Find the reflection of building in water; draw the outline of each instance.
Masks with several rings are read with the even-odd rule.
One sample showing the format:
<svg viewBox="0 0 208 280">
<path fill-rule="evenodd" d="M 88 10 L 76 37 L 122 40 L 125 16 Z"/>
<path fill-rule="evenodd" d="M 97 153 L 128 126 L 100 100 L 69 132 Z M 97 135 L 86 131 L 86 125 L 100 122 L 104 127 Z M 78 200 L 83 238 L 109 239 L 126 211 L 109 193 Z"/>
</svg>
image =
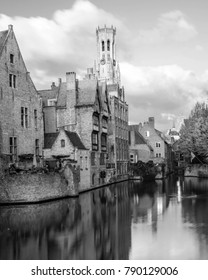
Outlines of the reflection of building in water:
<svg viewBox="0 0 208 280">
<path fill-rule="evenodd" d="M 109 188 L 107 187 L 80 195 L 79 199 L 71 199 L 37 205 L 33 205 L 17 207 L 0 207 L 0 259 L 100 259 L 128 259 L 131 245 L 131 218 L 130 195 L 130 189 L 127 182 L 123 182 Z"/>
<path fill-rule="evenodd" d="M 128 187 L 128 183 L 119 183 L 116 188 L 106 188 L 92 193 L 93 207 L 93 219 L 95 236 L 96 258 L 99 259 L 128 259 L 131 242 L 131 214 L 129 194 Z"/>
<path fill-rule="evenodd" d="M 164 181 L 157 181 L 155 186 L 151 184 L 151 188 L 150 188 L 144 184 L 141 184 L 139 188 L 134 192 L 133 197 L 132 209 L 133 215 L 133 222 L 136 223 L 145 223 L 149 225 L 151 225 L 153 233 L 157 231 L 157 227 L 158 219 L 162 217 L 168 206 L 169 200 L 167 191 L 167 187 Z"/>
<path fill-rule="evenodd" d="M 1 207 L 0 212 L 0 248 L 1 246 L 0 255 L 0 259 L 48 259 L 53 258 L 58 259 L 59 255 L 56 244 L 52 239 L 56 232 L 60 232 L 66 223 L 66 217 L 71 214 L 71 224 L 75 222 L 75 212 L 77 200 L 72 199 L 71 201 L 64 200 L 36 205 L 21 206 Z"/>
</svg>

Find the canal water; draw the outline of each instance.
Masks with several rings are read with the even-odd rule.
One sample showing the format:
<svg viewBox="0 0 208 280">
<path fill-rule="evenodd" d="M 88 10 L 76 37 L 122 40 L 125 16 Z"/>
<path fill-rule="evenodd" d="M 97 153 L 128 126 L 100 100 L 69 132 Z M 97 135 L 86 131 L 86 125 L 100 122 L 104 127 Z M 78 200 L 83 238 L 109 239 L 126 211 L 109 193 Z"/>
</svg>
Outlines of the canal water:
<svg viewBox="0 0 208 280">
<path fill-rule="evenodd" d="M 148 259 L 152 260 L 167 259 L 208 259 L 208 179 L 187 178 L 187 179 L 171 177 L 164 181 L 148 182 L 131 181 L 120 183 L 82 194 L 77 199 L 64 199 L 48 203 L 13 206 L 0 206 L 0 259 L 37 259 L 45 259 L 66 260 L 91 259 L 95 260 L 106 259 Z"/>
</svg>

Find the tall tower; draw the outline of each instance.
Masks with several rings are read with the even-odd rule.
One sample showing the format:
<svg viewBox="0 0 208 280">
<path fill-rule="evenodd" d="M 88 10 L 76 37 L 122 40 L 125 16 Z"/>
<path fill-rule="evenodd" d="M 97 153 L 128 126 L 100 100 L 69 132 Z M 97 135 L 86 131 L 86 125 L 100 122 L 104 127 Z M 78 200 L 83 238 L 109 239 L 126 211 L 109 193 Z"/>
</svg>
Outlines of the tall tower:
<svg viewBox="0 0 208 280">
<path fill-rule="evenodd" d="M 101 81 L 106 81 L 108 85 L 109 84 L 113 84 L 117 83 L 120 84 L 120 74 L 118 62 L 116 60 L 116 28 L 110 27 L 112 28 L 107 28 L 106 26 L 103 28 L 99 28 L 99 26 L 96 30 L 97 46 L 97 58 L 96 67 L 98 79 Z"/>
</svg>

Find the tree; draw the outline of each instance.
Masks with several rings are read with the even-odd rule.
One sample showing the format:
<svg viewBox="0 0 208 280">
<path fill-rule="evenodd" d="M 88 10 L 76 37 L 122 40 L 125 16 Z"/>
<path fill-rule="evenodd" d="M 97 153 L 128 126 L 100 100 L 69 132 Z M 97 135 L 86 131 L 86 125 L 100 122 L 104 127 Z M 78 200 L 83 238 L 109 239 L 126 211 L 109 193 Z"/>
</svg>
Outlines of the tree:
<svg viewBox="0 0 208 280">
<path fill-rule="evenodd" d="M 181 135 L 179 143 L 181 151 L 185 154 L 190 153 L 192 152 L 202 163 L 208 162 L 208 106 L 204 103 L 197 103 L 191 113 L 188 119 L 184 120 L 184 124 L 182 126 L 180 131 L 180 135 Z"/>
</svg>

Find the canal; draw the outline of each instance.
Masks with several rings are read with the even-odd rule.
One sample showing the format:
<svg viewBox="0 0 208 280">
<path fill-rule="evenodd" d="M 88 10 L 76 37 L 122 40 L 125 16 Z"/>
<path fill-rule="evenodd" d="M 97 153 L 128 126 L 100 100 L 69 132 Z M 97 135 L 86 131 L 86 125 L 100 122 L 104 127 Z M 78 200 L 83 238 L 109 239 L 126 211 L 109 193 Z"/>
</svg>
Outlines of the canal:
<svg viewBox="0 0 208 280">
<path fill-rule="evenodd" d="M 84 259 L 148 259 L 152 260 L 157 259 L 208 259 L 208 179 L 187 178 L 187 179 L 171 177 L 164 181 L 148 182 L 130 181 L 121 183 L 81 194 L 77 199 L 64 199 L 47 203 L 29 205 L 9 206 L 0 206 L 0 259 L 37 259 L 73 260 Z"/>
</svg>

